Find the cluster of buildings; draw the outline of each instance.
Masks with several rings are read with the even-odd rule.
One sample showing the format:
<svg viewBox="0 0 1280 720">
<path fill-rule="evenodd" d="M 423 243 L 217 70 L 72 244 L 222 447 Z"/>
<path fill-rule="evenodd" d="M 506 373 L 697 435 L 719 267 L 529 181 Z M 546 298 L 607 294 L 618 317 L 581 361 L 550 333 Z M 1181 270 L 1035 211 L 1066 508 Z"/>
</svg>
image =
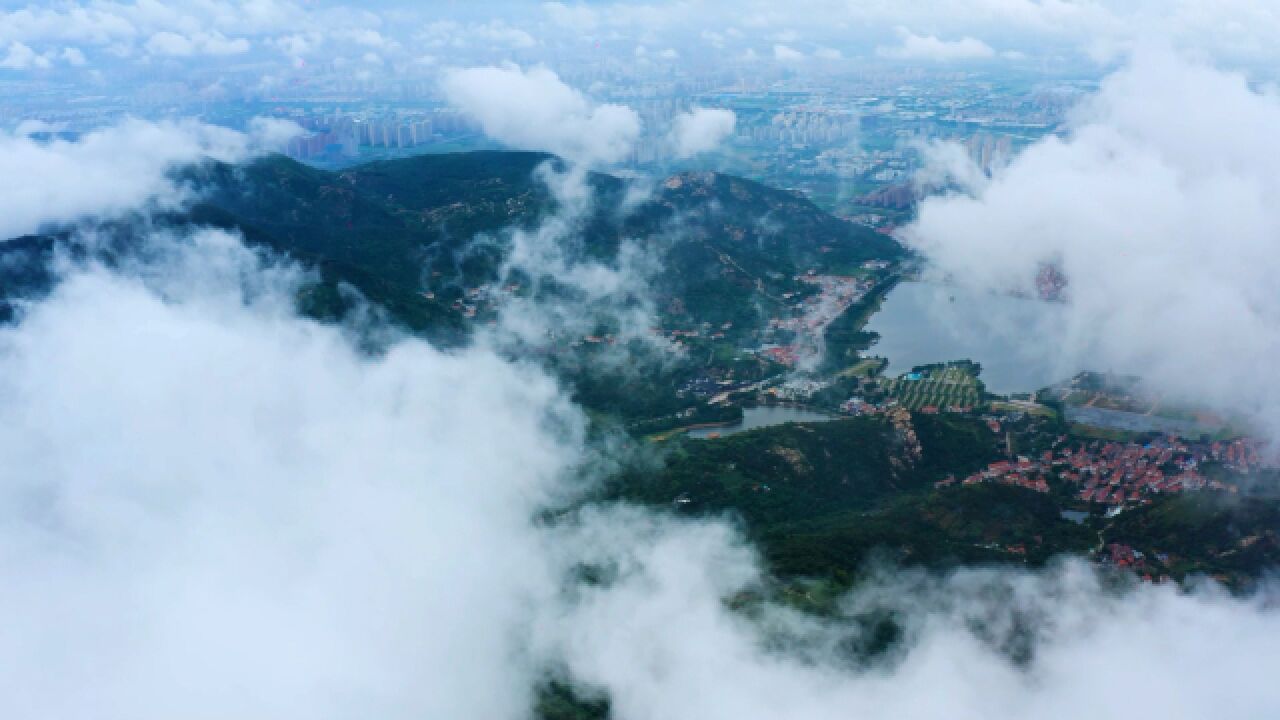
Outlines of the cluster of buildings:
<svg viewBox="0 0 1280 720">
<path fill-rule="evenodd" d="M 913 424 L 910 412 L 903 407 L 890 407 L 885 412 L 885 416 L 891 424 L 902 443 L 902 451 L 900 455 L 891 455 L 890 462 L 895 466 L 905 463 L 913 464 L 919 461 L 923 456 L 923 449 L 920 443 Z"/>
<path fill-rule="evenodd" d="M 859 117 L 848 109 L 798 108 L 778 112 L 764 122 L 743 127 L 738 131 L 744 138 L 759 144 L 799 144 L 807 146 L 845 143 L 857 139 L 860 129 Z"/>
<path fill-rule="evenodd" d="M 808 195 L 825 207 L 877 226 L 899 217 L 896 212 L 864 214 L 859 200 L 885 183 L 906 184 L 920 164 L 919 147 L 929 140 L 958 140 L 985 171 L 999 166 L 1022 145 L 1046 134 L 1061 122 L 1076 99 L 1093 88 L 1092 78 L 1064 79 L 1052 85 L 1020 73 L 994 77 L 989 69 L 967 70 L 948 64 L 899 68 L 876 62 L 773 63 L 748 59 L 701 61 L 656 48 L 613 55 L 594 46 L 587 54 L 561 53 L 546 59 L 565 82 L 601 102 L 622 104 L 639 114 L 642 128 L 625 162 L 634 169 L 686 164 L 671 157 L 669 133 L 676 116 L 696 106 L 733 110 L 737 121 L 732 139 L 735 172 Z M 253 117 L 264 115 L 294 119 L 309 131 L 289 144 L 288 153 L 301 160 L 333 165 L 404 154 L 408 150 L 438 144 L 455 150 L 488 145 L 472 121 L 448 108 L 438 77 L 443 64 L 393 62 L 370 53 L 371 60 L 318 55 L 292 68 L 276 68 L 266 77 L 258 65 L 165 71 L 88 104 L 77 84 L 49 83 L 42 73 L 6 86 L 14 100 L 0 110 L 0 124 L 11 126 L 27 118 L 85 131 L 127 116 L 154 118 L 191 115 L 215 124 L 242 127 Z M 516 48 L 510 59 L 530 67 L 541 54 L 534 48 Z M 450 49 L 479 58 L 480 46 Z M 706 164 L 697 157 L 687 165 Z M 445 42 L 443 34 L 428 42 Z"/>
<path fill-rule="evenodd" d="M 996 462 L 959 482 L 966 485 L 989 482 L 1012 485 L 1046 493 L 1050 490 L 1048 478 L 1053 477 L 1074 487 L 1077 498 L 1086 502 L 1102 504 L 1117 509 L 1126 505 L 1150 503 L 1152 495 L 1206 489 L 1236 493 L 1236 486 L 1207 477 L 1199 471 L 1204 462 L 1216 462 L 1236 472 L 1251 472 L 1269 464 L 1259 442 L 1243 438 L 1228 442 L 1188 443 L 1174 436 L 1168 436 L 1148 444 L 1093 441 L 1076 447 L 1068 447 L 1065 436 L 1056 440 L 1054 449 L 1046 450 L 1038 460 L 1020 456 L 1016 460 Z M 957 479 L 949 477 L 935 484 L 939 487 L 954 484 Z"/>
<path fill-rule="evenodd" d="M 828 326 L 851 306 L 862 299 L 875 283 L 870 280 L 847 276 L 819 275 L 811 271 L 805 275 L 797 276 L 796 280 L 816 287 L 819 291 L 813 294 L 785 293 L 781 299 L 792 304 L 793 315 L 773 318 L 768 321 L 766 333 L 790 335 L 790 343 L 767 343 L 756 350 L 758 354 L 787 367 L 793 367 L 806 359 L 819 356 L 823 348 L 823 336 Z"/>
<path fill-rule="evenodd" d="M 983 132 L 972 135 L 964 142 L 964 146 L 970 158 L 979 169 L 989 174 L 1012 159 L 1014 152 L 1012 138 L 1008 135 L 994 135 L 990 133 Z"/>
<path fill-rule="evenodd" d="M 1102 564 L 1132 571 L 1140 576 L 1144 582 L 1164 583 L 1170 581 L 1170 576 L 1161 569 L 1170 563 L 1170 555 L 1162 552 L 1145 553 L 1127 544 L 1113 542 L 1106 545 L 1094 554 L 1095 559 Z M 1214 577 L 1220 581 L 1226 580 L 1224 576 L 1219 575 Z"/>
<path fill-rule="evenodd" d="M 971 475 L 959 482 L 964 485 L 973 485 L 985 482 L 991 482 L 1019 487 L 1047 494 L 1050 488 L 1043 472 L 1044 468 L 1040 464 L 1022 456 L 1015 461 L 1001 461 L 990 464 L 986 469 Z M 949 476 L 934 484 L 938 488 L 950 486 L 958 482 L 954 476 Z"/>
<path fill-rule="evenodd" d="M 757 355 L 764 357 L 775 363 L 788 367 L 793 367 L 800 361 L 800 354 L 796 346 L 792 345 L 764 344 L 756 352 Z"/>
<path fill-rule="evenodd" d="M 1206 489 L 1235 492 L 1237 487 L 1207 478 L 1198 470 L 1205 461 L 1223 461 L 1228 453 L 1233 459 L 1232 469 L 1246 472 L 1261 465 L 1262 459 L 1255 441 L 1240 439 L 1228 443 L 1188 444 L 1172 435 L 1147 445 L 1096 442 L 1077 449 L 1060 449 L 1056 455 L 1046 451 L 1049 461 L 1063 479 L 1080 487 L 1077 494 L 1081 500 L 1118 507 L 1149 502 L 1149 495 Z"/>
<path fill-rule="evenodd" d="M 282 114 L 298 123 L 309 132 L 290 141 L 286 148 L 286 154 L 298 159 L 308 159 L 327 154 L 354 155 L 362 148 L 406 149 L 424 146 L 454 137 L 479 133 L 479 125 L 469 117 L 457 111 L 446 109 L 437 110 L 403 111 L 379 115 L 360 112 L 333 112 L 315 115 L 298 112 Z"/>
<path fill-rule="evenodd" d="M 866 402 L 862 397 L 854 396 L 840 404 L 840 409 L 843 413 L 857 416 L 859 415 L 874 414 L 880 411 L 879 406 Z"/>
<path fill-rule="evenodd" d="M 1248 473 L 1261 468 L 1272 466 L 1272 461 L 1266 453 L 1263 444 L 1259 441 L 1248 439 L 1238 439 L 1230 442 L 1213 442 L 1208 447 L 1208 457 L 1222 464 L 1229 469 L 1239 472 Z"/>
<path fill-rule="evenodd" d="M 726 333 L 733 328 L 733 322 L 726 322 L 717 327 L 705 322 L 695 329 L 678 329 L 664 330 L 660 328 L 654 328 L 652 332 L 656 336 L 665 338 L 676 344 L 681 344 L 688 340 L 708 339 L 719 340 L 726 338 Z"/>
<path fill-rule="evenodd" d="M 1120 543 L 1109 543 L 1096 553 L 1096 558 L 1101 562 L 1115 567 L 1138 571 L 1147 571 L 1147 557 L 1145 553 L 1126 544 Z M 1167 576 L 1161 575 L 1155 578 L 1149 574 L 1144 574 L 1143 579 L 1149 581 L 1158 579 L 1162 581 L 1167 579 Z M 1160 552 L 1155 559 L 1162 563 L 1168 561 L 1168 556 Z"/>
<path fill-rule="evenodd" d="M 780 400 L 791 402 L 800 402 L 806 400 L 818 392 L 829 386 L 830 382 L 806 376 L 798 376 L 789 378 L 782 383 L 765 391 L 770 395 Z"/>
<path fill-rule="evenodd" d="M 705 372 L 687 380 L 677 389 L 677 394 L 682 397 L 689 396 L 703 400 L 707 400 L 718 397 L 727 392 L 732 392 L 743 388 L 747 384 L 735 381 L 731 371 L 719 372 L 711 371 Z"/>
</svg>

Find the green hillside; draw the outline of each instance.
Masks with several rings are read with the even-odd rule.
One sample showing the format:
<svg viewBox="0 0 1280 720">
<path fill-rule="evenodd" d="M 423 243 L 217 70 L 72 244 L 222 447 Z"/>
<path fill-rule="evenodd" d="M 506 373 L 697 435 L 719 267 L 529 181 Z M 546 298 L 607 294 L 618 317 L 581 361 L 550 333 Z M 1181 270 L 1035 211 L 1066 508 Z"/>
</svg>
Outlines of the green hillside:
<svg viewBox="0 0 1280 720">
<path fill-rule="evenodd" d="M 364 299 L 385 310 L 392 322 L 442 345 L 462 344 L 475 324 L 491 321 L 497 308 L 488 292 L 497 280 L 514 231 L 533 229 L 559 209 L 542 173 L 563 169 L 551 155 L 523 152 L 473 152 L 381 161 L 331 173 L 277 155 L 240 166 L 207 161 L 174 173 L 195 200 L 184 211 L 159 214 L 140 224 L 129 218 L 108 221 L 98 233 L 117 237 L 112 247 L 124 253 L 139 228 L 209 226 L 240 232 L 249 245 L 294 259 L 317 272 L 319 281 L 304 288 L 299 298 L 302 311 L 324 320 L 340 320 Z M 641 248 L 660 269 L 649 285 L 662 331 L 699 333 L 687 360 L 636 374 L 600 368 L 594 356 L 609 349 L 606 344 L 586 345 L 587 336 L 557 339 L 544 360 L 591 410 L 632 421 L 668 416 L 689 407 L 677 397 L 677 387 L 702 372 L 736 372 L 738 379 L 759 379 L 769 364 L 739 350 L 760 344 L 758 335 L 769 319 L 791 313 L 797 300 L 818 291 L 796 277 L 804 273 L 844 273 L 866 260 L 896 260 L 904 251 L 891 239 L 832 217 L 801 197 L 738 178 L 712 173 L 687 173 L 649 184 L 597 173 L 586 175 L 587 212 L 568 214 L 568 227 L 554 239 L 568 256 L 610 262 L 624 240 Z M 9 244 L 5 254 L 29 281 L 6 283 L 4 298 L 36 294 L 50 283 L 43 259 L 54 245 L 77 247 L 68 237 L 43 236 Z M 584 299 L 552 277 L 537 278 L 537 292 L 577 307 Z M 608 313 L 601 313 L 599 336 L 610 332 Z M 12 316 L 12 304 L 0 308 Z"/>
<path fill-rule="evenodd" d="M 350 283 L 392 310 L 393 316 L 418 331 L 437 323 L 461 325 L 448 308 L 468 290 L 493 280 L 504 250 L 504 230 L 533 227 L 555 209 L 555 200 L 535 174 L 539 166 L 556 160 L 538 153 L 478 152 L 448 155 L 429 155 L 372 163 L 340 172 L 325 172 L 275 155 L 241 167 L 211 164 L 190 170 L 186 176 L 203 198 L 189 212 L 194 221 L 241 229 L 249 240 L 323 268 L 331 279 Z M 593 198 L 590 214 L 580 219 L 572 238 L 583 254 L 608 259 L 623 238 L 632 239 L 657 255 L 664 270 L 657 284 L 661 308 L 671 308 L 676 321 L 690 324 L 736 322 L 747 325 L 760 320 L 754 301 L 769 303 L 783 293 L 803 290 L 792 277 L 806 270 L 837 271 L 869 259 L 894 259 L 903 251 L 888 238 L 831 217 L 807 200 L 745 180 L 716 174 L 684 174 L 660 184 L 646 201 L 626 208 L 622 180 L 597 173 L 588 178 Z M 475 244 L 478 235 L 493 239 L 490 243 Z"/>
</svg>

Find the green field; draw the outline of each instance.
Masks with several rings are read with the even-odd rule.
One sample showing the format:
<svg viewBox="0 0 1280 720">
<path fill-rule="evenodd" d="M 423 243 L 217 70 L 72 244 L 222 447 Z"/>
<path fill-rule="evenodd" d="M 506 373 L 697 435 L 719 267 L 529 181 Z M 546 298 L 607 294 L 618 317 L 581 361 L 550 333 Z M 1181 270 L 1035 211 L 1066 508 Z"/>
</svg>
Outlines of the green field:
<svg viewBox="0 0 1280 720">
<path fill-rule="evenodd" d="M 1099 440 L 1114 442 L 1131 442 L 1137 440 L 1141 434 L 1117 429 L 1101 428 L 1075 423 L 1068 424 L 1068 431 L 1071 436 L 1079 438 Z"/>
<path fill-rule="evenodd" d="M 982 404 L 983 390 L 977 378 L 969 368 L 963 365 L 951 364 L 925 369 L 919 373 L 919 379 L 910 379 L 918 373 L 910 373 L 883 381 L 883 385 L 889 397 L 908 409 L 913 411 L 930 406 L 943 410 L 950 408 L 973 408 Z"/>
<path fill-rule="evenodd" d="M 989 404 L 992 411 L 1001 412 L 1021 412 L 1036 416 L 1054 419 L 1059 415 L 1052 407 L 1036 403 L 995 401 Z"/>
<path fill-rule="evenodd" d="M 837 373 L 838 377 L 872 378 L 878 375 L 888 365 L 888 361 L 883 358 L 875 357 L 865 358 Z"/>
</svg>

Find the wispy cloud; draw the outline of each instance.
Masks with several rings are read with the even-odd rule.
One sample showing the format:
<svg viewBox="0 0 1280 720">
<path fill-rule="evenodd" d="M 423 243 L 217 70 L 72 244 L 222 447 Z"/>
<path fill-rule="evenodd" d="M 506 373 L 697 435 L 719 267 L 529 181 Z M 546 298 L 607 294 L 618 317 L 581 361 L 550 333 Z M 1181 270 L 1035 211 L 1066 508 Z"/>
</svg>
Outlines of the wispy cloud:
<svg viewBox="0 0 1280 720">
<path fill-rule="evenodd" d="M 152 201 L 170 205 L 182 198 L 182 189 L 174 183 L 170 170 L 207 158 L 234 163 L 260 153 L 276 149 L 301 129 L 289 121 L 264 119 L 254 121 L 248 134 L 190 121 L 154 123 L 132 119 L 115 126 L 91 132 L 73 141 L 60 139 L 38 140 L 21 132 L 10 134 L 0 133 L 0 176 L 10 190 L 0 197 L 0 237 L 7 238 L 37 231 L 44 222 L 73 221 L 81 217 L 119 213 Z"/>
<path fill-rule="evenodd" d="M 625 158 L 638 138 L 642 128 L 639 116 L 630 108 L 616 104 L 596 104 L 565 83 L 552 71 L 542 66 L 525 70 L 515 66 L 460 68 L 448 71 L 441 82 L 444 94 L 451 103 L 478 120 L 488 135 L 515 148 L 548 151 L 575 162 L 589 165 L 615 163 Z"/>
<path fill-rule="evenodd" d="M 899 44 L 890 46 L 881 46 L 876 49 L 876 54 L 881 57 L 902 60 L 957 61 L 965 60 L 988 59 L 995 56 L 995 51 L 988 45 L 980 40 L 968 36 L 954 40 L 944 40 L 932 35 L 924 36 L 915 34 L 905 28 L 898 28 Z"/>
</svg>

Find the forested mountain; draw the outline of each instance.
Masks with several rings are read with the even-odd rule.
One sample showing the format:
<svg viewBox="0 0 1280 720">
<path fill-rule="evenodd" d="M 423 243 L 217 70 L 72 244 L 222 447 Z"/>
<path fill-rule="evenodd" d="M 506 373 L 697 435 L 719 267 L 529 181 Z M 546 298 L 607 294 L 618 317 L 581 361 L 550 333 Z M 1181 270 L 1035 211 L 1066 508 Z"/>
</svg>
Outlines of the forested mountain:
<svg viewBox="0 0 1280 720">
<path fill-rule="evenodd" d="M 575 398 L 594 410 L 634 420 L 671 415 L 688 405 L 676 397 L 678 387 L 693 377 L 748 364 L 739 380 L 775 371 L 768 362 L 734 349 L 758 345 L 761 331 L 771 319 L 795 315 L 798 301 L 819 292 L 803 275 L 854 272 L 867 260 L 893 261 L 905 252 L 893 239 L 831 216 L 801 197 L 739 178 L 715 173 L 687 173 L 656 181 L 627 180 L 602 173 L 574 174 L 552 155 L 524 152 L 474 152 L 381 161 L 331 173 L 274 154 L 240 166 L 209 161 L 175 171 L 174 178 L 190 199 L 181 210 L 154 211 L 138 217 L 95 219 L 90 243 L 66 227 L 0 244 L 1 312 L 10 317 L 22 297 L 37 295 L 52 282 L 48 261 L 56 252 L 91 253 L 108 262 L 130 252 L 140 236 L 155 229 L 221 228 L 241 234 L 249 246 L 292 259 L 317 272 L 298 297 L 303 311 L 322 320 L 339 320 L 364 300 L 384 310 L 393 323 L 445 346 L 464 343 L 473 327 L 493 321 L 501 306 L 501 292 L 562 296 L 554 300 L 591 309 L 554 275 L 556 268 L 520 267 L 500 278 L 515 233 L 533 234 L 572 264 L 591 261 L 614 267 L 623 244 L 644 256 L 649 273 L 633 279 L 647 307 L 644 332 L 700 332 L 696 362 L 664 363 L 661 372 L 620 374 L 591 360 L 608 345 L 583 345 L 597 335 L 612 343 L 609 312 L 600 313 L 601 324 L 552 337 L 544 359 L 573 389 Z M 618 267 L 620 277 L 642 274 L 631 267 Z M 580 180 L 572 191 L 562 188 L 566 178 Z M 555 232 L 536 233 L 545 224 Z"/>
<path fill-rule="evenodd" d="M 185 178 L 200 198 L 187 215 L 193 221 L 241 230 L 248 240 L 324 269 L 327 279 L 349 282 L 416 331 L 438 324 L 457 328 L 462 324 L 455 305 L 471 289 L 495 280 L 510 230 L 531 230 L 563 207 L 539 175 L 539 167 L 559 168 L 558 160 L 540 153 L 480 152 L 465 154 L 431 155 L 373 163 L 338 172 L 325 172 L 276 155 L 242 166 L 211 164 L 186 171 Z M 890 238 L 832 217 L 804 199 L 744 179 L 712 173 L 676 175 L 650 188 L 602 174 L 590 174 L 585 182 L 591 196 L 584 212 L 567 214 L 575 252 L 607 261 L 626 238 L 654 253 L 662 270 L 654 289 L 662 308 L 671 308 L 690 322 L 758 321 L 751 299 L 768 299 L 796 289 L 793 275 L 807 270 L 840 271 L 870 259 L 894 259 L 903 252 Z"/>
</svg>

